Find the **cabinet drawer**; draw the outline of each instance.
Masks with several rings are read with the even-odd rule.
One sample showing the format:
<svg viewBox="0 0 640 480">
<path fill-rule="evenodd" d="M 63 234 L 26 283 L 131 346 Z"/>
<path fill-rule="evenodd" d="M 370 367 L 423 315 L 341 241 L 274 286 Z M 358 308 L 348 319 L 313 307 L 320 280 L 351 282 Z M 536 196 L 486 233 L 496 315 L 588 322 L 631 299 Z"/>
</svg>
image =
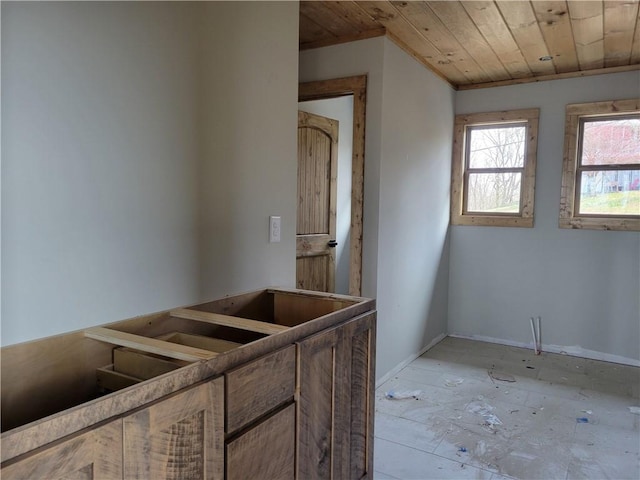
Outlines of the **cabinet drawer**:
<svg viewBox="0 0 640 480">
<path fill-rule="evenodd" d="M 295 478 L 295 404 L 291 404 L 251 429 L 226 445 L 226 474 L 226 480 L 264 479 L 275 480 L 289 480 Z"/>
<path fill-rule="evenodd" d="M 227 373 L 225 390 L 226 398 L 226 432 L 231 433 L 253 421 L 293 397 L 295 390 L 296 362 L 296 354 L 294 344 L 260 358 Z"/>
</svg>

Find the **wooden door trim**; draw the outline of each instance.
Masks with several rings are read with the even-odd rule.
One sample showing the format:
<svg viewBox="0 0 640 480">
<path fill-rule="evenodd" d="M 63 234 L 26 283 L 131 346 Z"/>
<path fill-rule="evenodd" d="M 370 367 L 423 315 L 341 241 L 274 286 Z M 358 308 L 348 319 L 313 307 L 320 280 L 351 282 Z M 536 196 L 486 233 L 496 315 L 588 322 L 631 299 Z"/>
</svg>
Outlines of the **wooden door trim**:
<svg viewBox="0 0 640 480">
<path fill-rule="evenodd" d="M 367 75 L 357 76 L 303 83 L 299 84 L 298 101 L 304 101 L 334 98 L 342 96 L 353 95 L 354 102 L 353 109 L 353 139 L 352 170 L 350 244 L 349 294 L 355 296 L 361 296 L 362 280 L 362 254 L 363 218 L 364 166 L 366 105 L 366 91 Z"/>
</svg>

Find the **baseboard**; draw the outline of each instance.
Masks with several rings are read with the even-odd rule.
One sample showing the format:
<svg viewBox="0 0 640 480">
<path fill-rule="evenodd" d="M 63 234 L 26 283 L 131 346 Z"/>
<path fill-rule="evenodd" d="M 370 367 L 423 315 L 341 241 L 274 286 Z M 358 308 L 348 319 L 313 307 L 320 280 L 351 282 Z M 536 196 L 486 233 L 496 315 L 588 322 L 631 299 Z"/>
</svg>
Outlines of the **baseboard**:
<svg viewBox="0 0 640 480">
<path fill-rule="evenodd" d="M 447 334 L 443 333 L 434 338 L 431 342 L 416 353 L 411 355 L 406 359 L 397 365 L 391 370 L 378 380 L 377 380 L 375 385 L 376 389 L 381 385 L 390 379 L 398 373 L 409 364 L 417 358 L 446 338 Z"/>
<path fill-rule="evenodd" d="M 625 357 L 586 349 L 579 346 L 562 346 L 547 344 L 542 344 L 542 351 L 552 353 L 585 358 L 633 366 L 640 367 L 640 360 Z M 533 350 L 533 342 L 524 343 L 490 337 L 475 335 L 471 335 L 449 334 L 448 336 L 485 342 L 517 347 L 529 349 Z"/>
</svg>

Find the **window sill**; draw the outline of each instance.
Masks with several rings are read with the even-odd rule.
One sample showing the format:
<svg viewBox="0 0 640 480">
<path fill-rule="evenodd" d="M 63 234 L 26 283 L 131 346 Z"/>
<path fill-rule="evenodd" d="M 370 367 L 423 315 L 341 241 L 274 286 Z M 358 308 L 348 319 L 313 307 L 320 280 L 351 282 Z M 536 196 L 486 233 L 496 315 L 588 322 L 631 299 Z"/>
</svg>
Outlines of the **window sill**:
<svg viewBox="0 0 640 480">
<path fill-rule="evenodd" d="M 518 217 L 498 216 L 466 215 L 458 215 L 451 218 L 451 225 L 474 226 L 508 227 L 515 227 L 532 228 L 534 223 L 533 217 Z"/>
<path fill-rule="evenodd" d="M 567 229 L 581 229 L 602 230 L 625 231 L 640 231 L 640 218 L 629 218 L 591 217 L 572 217 L 568 218 L 559 218 L 559 227 Z"/>
</svg>

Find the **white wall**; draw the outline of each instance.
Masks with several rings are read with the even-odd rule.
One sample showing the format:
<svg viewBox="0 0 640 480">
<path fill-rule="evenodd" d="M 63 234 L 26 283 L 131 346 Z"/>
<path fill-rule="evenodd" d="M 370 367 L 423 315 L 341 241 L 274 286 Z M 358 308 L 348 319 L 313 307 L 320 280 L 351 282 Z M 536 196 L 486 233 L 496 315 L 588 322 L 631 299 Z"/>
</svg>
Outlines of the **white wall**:
<svg viewBox="0 0 640 480">
<path fill-rule="evenodd" d="M 297 3 L 181 3 L 114 2 L 12 3 L 2 2 L 2 342 L 10 344 L 272 284 L 293 285 L 295 262 L 295 196 L 297 72 Z M 283 243 L 268 244 L 268 214 L 283 216 Z"/>
<path fill-rule="evenodd" d="M 350 240 L 351 206 L 353 122 L 353 95 L 341 97 L 301 102 L 297 105 L 299 110 L 333 119 L 339 121 L 338 143 L 337 190 L 336 237 L 338 244 L 336 248 L 336 280 L 335 293 L 349 294 Z"/>
<path fill-rule="evenodd" d="M 202 160 L 200 210 L 202 231 L 199 257 L 202 263 L 201 298 L 216 298 L 225 294 L 278 285 L 293 287 L 295 283 L 295 231 L 297 196 L 297 118 L 298 2 L 204 2 L 203 39 L 204 114 L 201 122 Z M 282 219 L 282 243 L 268 243 L 268 221 L 270 215 L 280 215 Z"/>
<path fill-rule="evenodd" d="M 454 91 L 384 37 L 302 52 L 300 56 L 300 81 L 321 80 L 368 73 L 365 167 L 365 201 L 363 245 L 363 295 L 377 297 L 378 317 L 377 378 L 383 377 L 400 363 L 412 357 L 435 338 L 446 332 L 447 303 L 447 257 L 448 192 L 452 136 Z"/>
<path fill-rule="evenodd" d="M 449 302 L 449 332 L 455 334 L 493 338 L 514 343 L 532 343 L 529 316 L 542 316 L 542 342 L 573 353 L 613 360 L 631 360 L 637 362 L 640 357 L 640 232 L 625 232 L 558 229 L 558 221 L 566 104 L 632 98 L 639 96 L 640 72 L 630 72 L 478 90 L 458 91 L 456 98 L 456 114 L 535 107 L 541 108 L 537 159 L 535 225 L 533 229 L 458 226 L 451 229 L 451 248 Z"/>
<path fill-rule="evenodd" d="M 382 158 L 380 170 L 380 189 L 378 273 L 377 305 L 379 310 L 378 333 L 378 365 L 381 375 L 401 363 L 447 331 L 448 245 L 450 163 L 452 146 L 454 90 L 390 41 L 385 39 L 384 52 L 382 143 Z"/>
</svg>

